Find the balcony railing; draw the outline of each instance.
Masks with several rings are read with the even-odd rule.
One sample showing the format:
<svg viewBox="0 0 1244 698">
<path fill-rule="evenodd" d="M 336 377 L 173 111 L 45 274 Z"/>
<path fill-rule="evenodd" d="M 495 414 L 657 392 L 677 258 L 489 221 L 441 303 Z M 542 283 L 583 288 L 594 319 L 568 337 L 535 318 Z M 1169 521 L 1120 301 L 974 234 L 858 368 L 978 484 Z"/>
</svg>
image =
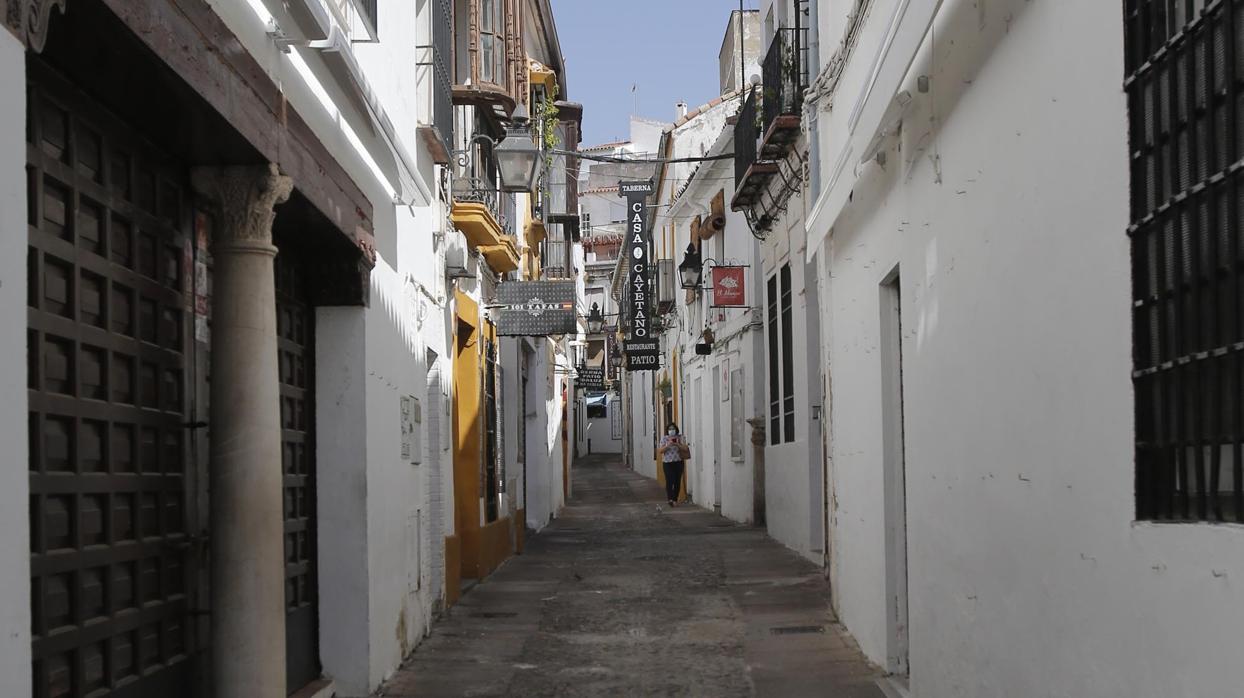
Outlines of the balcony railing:
<svg viewBox="0 0 1244 698">
<path fill-rule="evenodd" d="M 571 278 L 570 270 L 573 264 L 570 258 L 571 249 L 569 244 L 563 240 L 546 239 L 541 244 L 541 257 L 543 278 Z"/>
<path fill-rule="evenodd" d="M 735 191 L 731 201 L 731 209 L 738 211 L 751 206 L 759 200 L 768 182 L 777 170 L 777 165 L 773 161 L 761 158 L 758 148 L 759 134 L 757 108 L 757 90 L 752 88 L 745 99 L 736 117 L 734 150 L 735 154 Z"/>
<path fill-rule="evenodd" d="M 479 203 L 484 205 L 502 230 L 505 235 L 514 235 L 512 222 L 514 210 L 513 197 L 499 192 L 492 184 L 473 178 L 461 178 L 455 183 L 453 194 L 455 202 Z"/>
<path fill-rule="evenodd" d="M 762 64 L 763 96 L 761 102 L 763 113 L 761 134 L 764 140 L 763 150 L 783 150 L 798 137 L 804 92 L 809 85 L 809 49 L 807 45 L 807 29 L 796 27 L 777 30 Z M 782 156 L 785 152 L 772 152 L 772 156 Z"/>
<path fill-rule="evenodd" d="M 752 87 L 738 112 L 734 130 L 735 178 L 736 188 L 742 185 L 746 178 L 747 171 L 756 160 L 758 135 L 757 129 L 756 89 Z"/>
<path fill-rule="evenodd" d="M 451 62 L 454 41 L 452 19 L 452 0 L 434 0 L 432 7 L 432 44 L 418 47 L 429 52 L 420 64 L 430 69 L 430 85 L 431 123 L 420 128 L 421 132 L 436 164 L 449 165 L 453 141 L 453 124 L 454 118 Z"/>
</svg>

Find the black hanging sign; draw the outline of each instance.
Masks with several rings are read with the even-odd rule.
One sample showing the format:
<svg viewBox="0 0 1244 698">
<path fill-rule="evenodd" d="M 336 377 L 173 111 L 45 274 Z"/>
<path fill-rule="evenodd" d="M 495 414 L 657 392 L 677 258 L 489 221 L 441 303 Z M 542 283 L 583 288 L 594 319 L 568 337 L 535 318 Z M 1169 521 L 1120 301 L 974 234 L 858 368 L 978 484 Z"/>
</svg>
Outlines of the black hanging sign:
<svg viewBox="0 0 1244 698">
<path fill-rule="evenodd" d="M 575 384 L 582 390 L 592 392 L 603 392 L 605 388 L 605 370 L 604 366 L 585 366 L 578 369 L 578 378 Z"/>
<path fill-rule="evenodd" d="M 629 370 L 654 370 L 660 366 L 660 350 L 659 339 L 652 333 L 650 291 L 653 266 L 650 259 L 650 233 L 647 223 L 647 207 L 645 201 L 655 190 L 653 181 L 620 181 L 619 192 L 627 200 L 627 221 L 625 249 L 628 268 L 626 299 L 626 311 L 629 322 L 629 335 L 622 347 L 627 358 L 626 365 Z"/>
<path fill-rule="evenodd" d="M 497 288 L 496 303 L 498 307 L 497 320 L 497 334 L 503 336 L 546 336 L 564 334 L 575 334 L 577 330 L 577 320 L 575 311 L 576 285 L 574 281 L 512 281 L 499 284 Z"/>
</svg>

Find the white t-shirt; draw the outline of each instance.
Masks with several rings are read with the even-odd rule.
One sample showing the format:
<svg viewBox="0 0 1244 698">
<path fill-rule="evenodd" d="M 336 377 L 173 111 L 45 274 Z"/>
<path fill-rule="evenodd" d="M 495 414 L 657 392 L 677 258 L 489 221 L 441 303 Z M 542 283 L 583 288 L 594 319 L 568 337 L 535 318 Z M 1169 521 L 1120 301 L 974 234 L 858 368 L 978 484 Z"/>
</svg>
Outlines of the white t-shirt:
<svg viewBox="0 0 1244 698">
<path fill-rule="evenodd" d="M 681 434 L 671 435 L 668 434 L 662 437 L 659 448 L 662 454 L 662 459 L 665 463 L 682 461 L 677 447 L 679 443 L 686 443 L 685 439 Z"/>
</svg>

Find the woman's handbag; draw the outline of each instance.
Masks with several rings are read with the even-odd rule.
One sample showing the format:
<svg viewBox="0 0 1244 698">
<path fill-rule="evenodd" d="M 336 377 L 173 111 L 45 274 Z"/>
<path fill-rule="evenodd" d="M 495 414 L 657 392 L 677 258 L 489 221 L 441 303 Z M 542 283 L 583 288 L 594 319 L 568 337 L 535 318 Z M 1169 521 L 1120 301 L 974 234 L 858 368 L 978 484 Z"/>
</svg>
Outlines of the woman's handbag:
<svg viewBox="0 0 1244 698">
<path fill-rule="evenodd" d="M 691 452 L 688 444 L 684 441 L 680 440 L 677 445 L 678 449 L 679 458 L 683 460 L 689 460 L 691 457 Z"/>
</svg>

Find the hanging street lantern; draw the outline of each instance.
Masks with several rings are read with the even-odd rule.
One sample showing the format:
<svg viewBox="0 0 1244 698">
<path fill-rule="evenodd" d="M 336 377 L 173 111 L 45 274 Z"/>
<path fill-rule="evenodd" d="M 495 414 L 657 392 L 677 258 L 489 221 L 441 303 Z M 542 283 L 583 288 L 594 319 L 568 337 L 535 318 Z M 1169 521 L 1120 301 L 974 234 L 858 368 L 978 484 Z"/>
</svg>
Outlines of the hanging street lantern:
<svg viewBox="0 0 1244 698">
<path fill-rule="evenodd" d="M 683 261 L 678 266 L 681 279 L 681 288 L 688 290 L 700 289 L 703 271 L 703 265 L 700 254 L 693 243 L 688 245 Z"/>
<path fill-rule="evenodd" d="M 520 193 L 534 191 L 543 163 L 541 150 L 532 138 L 526 106 L 519 105 L 516 109 L 505 137 L 493 150 L 493 156 L 497 163 L 500 179 L 500 190 L 509 193 Z"/>
<path fill-rule="evenodd" d="M 612 350 L 609 358 L 611 367 L 615 369 L 620 369 L 622 366 L 622 355 L 617 346 L 615 345 Z"/>
<path fill-rule="evenodd" d="M 604 322 L 604 318 L 597 303 L 593 303 L 587 318 L 587 325 L 588 333 L 593 335 L 602 333 Z"/>
</svg>

